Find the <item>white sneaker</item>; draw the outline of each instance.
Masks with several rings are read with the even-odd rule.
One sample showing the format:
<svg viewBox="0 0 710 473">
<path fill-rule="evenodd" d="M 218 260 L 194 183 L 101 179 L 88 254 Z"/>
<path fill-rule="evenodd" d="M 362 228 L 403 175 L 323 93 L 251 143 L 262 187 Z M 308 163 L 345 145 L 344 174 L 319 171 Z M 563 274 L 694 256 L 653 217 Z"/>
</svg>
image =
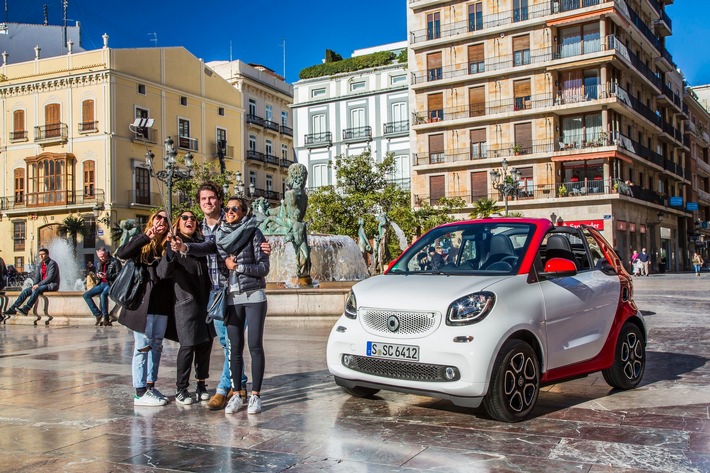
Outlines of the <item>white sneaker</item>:
<svg viewBox="0 0 710 473">
<path fill-rule="evenodd" d="M 243 402 L 240 396 L 237 394 L 231 397 L 225 408 L 225 414 L 232 414 L 239 410 L 243 406 Z"/>
<path fill-rule="evenodd" d="M 165 395 L 161 393 L 158 389 L 154 387 L 154 388 L 148 390 L 151 392 L 157 397 L 160 399 L 161 399 L 165 400 L 166 404 L 170 402 L 169 401 Z"/>
<path fill-rule="evenodd" d="M 256 414 L 261 412 L 262 410 L 262 405 L 260 397 L 256 395 L 251 395 L 249 400 L 248 409 L 248 414 Z"/>
<path fill-rule="evenodd" d="M 167 401 L 158 397 L 149 389 L 143 396 L 134 395 L 134 405 L 139 406 L 162 406 L 167 404 Z"/>
</svg>

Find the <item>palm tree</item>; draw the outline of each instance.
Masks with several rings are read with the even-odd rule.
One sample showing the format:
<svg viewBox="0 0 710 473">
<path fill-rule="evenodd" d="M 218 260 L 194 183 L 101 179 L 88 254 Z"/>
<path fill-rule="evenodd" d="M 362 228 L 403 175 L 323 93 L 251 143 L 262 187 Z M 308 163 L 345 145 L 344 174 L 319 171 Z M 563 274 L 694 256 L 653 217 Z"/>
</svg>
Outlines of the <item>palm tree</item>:
<svg viewBox="0 0 710 473">
<path fill-rule="evenodd" d="M 476 201 L 474 205 L 474 210 L 470 214 L 470 218 L 484 218 L 500 212 L 501 208 L 496 205 L 498 201 L 488 198 L 483 198 Z"/>
<path fill-rule="evenodd" d="M 59 232 L 70 239 L 74 252 L 76 252 L 77 244 L 77 236 L 80 235 L 84 236 L 87 234 L 87 230 L 85 221 L 82 217 L 70 215 L 63 221 L 59 228 Z"/>
</svg>

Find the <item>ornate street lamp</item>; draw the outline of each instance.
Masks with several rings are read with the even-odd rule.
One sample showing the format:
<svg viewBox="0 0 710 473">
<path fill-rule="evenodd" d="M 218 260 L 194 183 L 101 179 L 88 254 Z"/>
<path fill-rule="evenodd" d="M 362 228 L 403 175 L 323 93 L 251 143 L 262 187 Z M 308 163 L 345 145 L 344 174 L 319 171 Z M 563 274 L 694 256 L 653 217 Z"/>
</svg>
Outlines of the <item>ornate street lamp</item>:
<svg viewBox="0 0 710 473">
<path fill-rule="evenodd" d="M 154 154 L 149 149 L 146 153 L 146 163 L 149 168 L 151 176 L 166 184 L 167 190 L 167 199 L 165 199 L 166 209 L 170 221 L 172 221 L 172 193 L 173 185 L 182 180 L 188 179 L 192 176 L 193 158 L 189 151 L 184 157 L 186 169 L 184 171 L 177 168 L 176 162 L 177 152 L 174 146 L 174 142 L 170 136 L 164 142 L 165 148 L 164 169 L 154 172 L 153 165 Z"/>
<path fill-rule="evenodd" d="M 503 194 L 505 209 L 505 216 L 508 216 L 508 197 L 519 189 L 519 185 L 520 171 L 515 168 L 511 168 L 508 171 L 508 164 L 507 159 L 504 158 L 501 164 L 501 170 L 491 170 L 490 173 L 493 185 L 494 188 Z"/>
<path fill-rule="evenodd" d="M 234 186 L 235 196 L 242 198 L 249 197 L 253 197 L 255 193 L 255 188 L 254 184 L 250 182 L 248 186 L 249 194 L 245 194 L 246 186 L 242 179 L 242 175 L 240 171 L 236 171 L 235 176 L 235 181 Z"/>
</svg>

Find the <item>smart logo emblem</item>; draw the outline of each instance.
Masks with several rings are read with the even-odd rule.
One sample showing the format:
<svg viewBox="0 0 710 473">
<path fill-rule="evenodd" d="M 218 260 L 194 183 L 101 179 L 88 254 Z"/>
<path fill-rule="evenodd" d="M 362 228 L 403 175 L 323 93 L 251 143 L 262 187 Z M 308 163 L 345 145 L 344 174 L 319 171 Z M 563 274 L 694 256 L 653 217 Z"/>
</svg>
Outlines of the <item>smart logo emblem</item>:
<svg viewBox="0 0 710 473">
<path fill-rule="evenodd" d="M 399 329 L 400 323 L 399 319 L 395 316 L 393 315 L 387 318 L 387 325 L 388 329 L 392 332 L 396 332 Z"/>
</svg>

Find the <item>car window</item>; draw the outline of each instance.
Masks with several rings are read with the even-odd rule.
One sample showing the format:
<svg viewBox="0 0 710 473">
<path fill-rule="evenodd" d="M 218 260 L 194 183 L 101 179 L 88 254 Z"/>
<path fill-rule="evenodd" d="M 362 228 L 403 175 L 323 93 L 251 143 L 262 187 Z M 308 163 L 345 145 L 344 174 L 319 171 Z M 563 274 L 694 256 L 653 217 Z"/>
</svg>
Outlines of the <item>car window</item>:
<svg viewBox="0 0 710 473">
<path fill-rule="evenodd" d="M 591 258 L 591 268 L 598 268 L 601 262 L 605 257 L 595 238 L 585 229 L 582 232 L 587 242 L 589 250 L 589 254 Z"/>
<path fill-rule="evenodd" d="M 518 269 L 527 250 L 535 227 L 526 223 L 505 223 L 486 221 L 476 221 L 461 224 L 436 228 L 423 236 L 408 249 L 390 271 L 391 274 L 412 273 L 462 274 L 484 272 L 514 274 Z"/>
</svg>

